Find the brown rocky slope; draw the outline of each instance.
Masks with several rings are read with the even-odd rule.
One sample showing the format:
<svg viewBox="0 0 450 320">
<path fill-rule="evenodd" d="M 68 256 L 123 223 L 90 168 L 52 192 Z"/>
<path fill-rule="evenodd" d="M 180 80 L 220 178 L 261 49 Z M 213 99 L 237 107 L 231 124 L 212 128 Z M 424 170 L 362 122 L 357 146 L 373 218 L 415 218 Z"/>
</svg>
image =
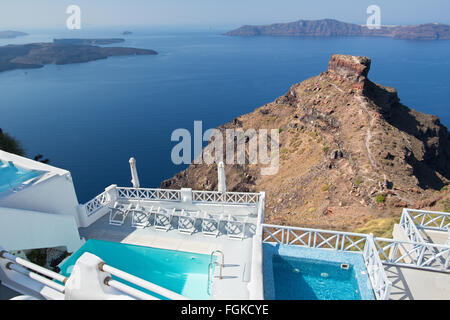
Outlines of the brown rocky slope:
<svg viewBox="0 0 450 320">
<path fill-rule="evenodd" d="M 291 87 L 287 93 L 274 101 L 219 127 L 221 131 L 231 128 L 279 129 L 280 165 L 277 175 L 265 176 L 260 175 L 260 165 L 226 165 L 227 189 L 231 191 L 266 191 L 266 222 L 292 225 L 345 230 L 357 230 L 373 219 L 398 217 L 402 207 L 431 208 L 441 209 L 444 204 L 448 206 L 448 193 L 446 185 L 450 182 L 450 135 L 446 127 L 441 124 L 438 117 L 421 113 L 401 104 L 395 89 L 371 82 L 367 77 L 371 64 L 370 58 L 342 55 L 333 55 L 330 60 L 328 70 Z M 217 170 L 215 165 L 191 164 L 189 168 L 161 184 L 162 188 L 190 187 L 196 189 L 217 190 Z"/>
</svg>

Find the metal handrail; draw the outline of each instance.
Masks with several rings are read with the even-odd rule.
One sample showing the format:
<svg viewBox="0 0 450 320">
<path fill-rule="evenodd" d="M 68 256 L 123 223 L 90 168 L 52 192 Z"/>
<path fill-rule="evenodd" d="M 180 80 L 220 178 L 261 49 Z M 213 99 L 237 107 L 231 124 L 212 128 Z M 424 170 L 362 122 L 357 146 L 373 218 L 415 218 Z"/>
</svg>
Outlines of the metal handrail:
<svg viewBox="0 0 450 320">
<path fill-rule="evenodd" d="M 220 250 L 216 250 L 211 253 L 210 263 L 213 263 L 212 259 L 216 253 L 219 253 L 221 256 L 222 263 L 220 264 L 216 262 L 215 261 L 216 265 L 220 266 L 219 280 L 223 278 L 222 273 L 222 272 L 224 265 L 224 253 Z"/>
<path fill-rule="evenodd" d="M 65 293 L 65 286 L 57 283 L 56 282 L 36 273 L 29 270 L 19 265 L 12 262 L 9 262 L 6 264 L 6 268 L 14 271 L 24 275 L 45 285 L 62 293 Z"/>
<path fill-rule="evenodd" d="M 222 280 L 223 278 L 224 258 L 224 253 L 220 250 L 215 250 L 211 253 L 210 258 L 210 262 L 208 266 L 208 279 L 207 292 L 209 296 L 210 294 L 210 286 L 212 281 L 211 277 L 212 278 L 211 274 L 212 266 L 217 265 L 220 267 L 219 272 L 219 279 Z M 216 253 L 219 253 L 221 256 L 222 263 L 220 264 L 216 262 L 213 261 L 213 259 Z"/>
<path fill-rule="evenodd" d="M 211 274 L 212 266 L 216 265 L 214 264 L 216 263 L 210 262 L 208 266 L 208 275 L 207 290 L 207 294 L 210 295 L 210 288 L 212 280 L 211 278 L 212 278 Z"/>
<path fill-rule="evenodd" d="M 16 256 L 11 254 L 5 250 L 0 250 L 0 258 L 3 258 L 15 263 L 17 265 L 19 265 L 36 272 L 42 275 L 49 277 L 58 281 L 65 284 L 68 279 L 68 278 L 62 275 L 52 271 L 21 258 L 17 257 Z"/>
<path fill-rule="evenodd" d="M 106 277 L 104 281 L 104 284 L 111 287 L 119 290 L 127 294 L 135 297 L 142 300 L 159 300 L 159 299 L 155 297 L 145 293 L 137 289 L 131 287 L 116 280 L 114 280 L 110 277 Z"/>
</svg>

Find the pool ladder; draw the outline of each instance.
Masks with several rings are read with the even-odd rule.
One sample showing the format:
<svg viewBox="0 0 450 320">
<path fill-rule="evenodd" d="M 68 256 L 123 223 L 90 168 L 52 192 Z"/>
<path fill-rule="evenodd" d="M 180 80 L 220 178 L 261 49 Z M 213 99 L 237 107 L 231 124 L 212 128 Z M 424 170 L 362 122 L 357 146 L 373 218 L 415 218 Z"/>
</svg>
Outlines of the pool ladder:
<svg viewBox="0 0 450 320">
<path fill-rule="evenodd" d="M 210 294 L 210 287 L 212 283 L 213 274 L 211 274 L 212 268 L 214 265 L 218 265 L 220 267 L 219 272 L 219 277 L 218 277 L 221 281 L 223 278 L 224 258 L 224 253 L 220 250 L 216 250 L 212 252 L 210 258 L 210 262 L 208 266 L 208 279 L 207 292 L 209 296 Z M 213 262 L 213 259 L 216 254 L 220 254 L 221 256 L 221 264 L 217 263 L 218 262 Z"/>
</svg>

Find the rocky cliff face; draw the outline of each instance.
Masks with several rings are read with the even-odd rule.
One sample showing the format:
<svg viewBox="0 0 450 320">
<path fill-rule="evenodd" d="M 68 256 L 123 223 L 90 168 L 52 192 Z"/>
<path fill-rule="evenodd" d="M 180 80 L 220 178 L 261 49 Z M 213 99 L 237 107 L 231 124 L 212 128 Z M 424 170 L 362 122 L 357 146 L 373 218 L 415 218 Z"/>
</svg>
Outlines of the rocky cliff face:
<svg viewBox="0 0 450 320">
<path fill-rule="evenodd" d="M 396 90 L 371 82 L 368 78 L 371 62 L 370 58 L 341 55 L 333 55 L 330 60 L 328 70 L 291 87 L 287 93 L 274 101 L 219 127 L 221 131 L 231 128 L 278 129 L 280 133 L 280 168 L 278 174 L 264 177 L 260 173 L 261 165 L 226 165 L 227 185 L 229 191 L 267 191 L 266 222 L 325 228 L 354 230 L 372 219 L 399 215 L 402 207 L 428 207 L 440 202 L 448 193 L 439 191 L 450 182 L 450 134 L 437 117 L 412 110 L 400 103 Z M 161 184 L 162 188 L 173 188 L 188 187 L 213 190 L 217 188 L 217 170 L 215 165 L 194 165 Z"/>
<path fill-rule="evenodd" d="M 305 37 L 311 36 L 316 37 L 355 36 L 366 36 L 389 37 L 396 39 L 419 40 L 431 40 L 450 39 L 450 26 L 438 23 L 431 23 L 418 25 L 400 26 L 383 26 L 378 29 L 369 29 L 368 27 L 355 24 L 342 22 L 332 19 L 324 19 L 320 20 L 301 20 L 289 23 L 282 23 L 258 26 L 246 25 L 226 33 L 225 35 L 232 36 L 282 36 Z"/>
</svg>

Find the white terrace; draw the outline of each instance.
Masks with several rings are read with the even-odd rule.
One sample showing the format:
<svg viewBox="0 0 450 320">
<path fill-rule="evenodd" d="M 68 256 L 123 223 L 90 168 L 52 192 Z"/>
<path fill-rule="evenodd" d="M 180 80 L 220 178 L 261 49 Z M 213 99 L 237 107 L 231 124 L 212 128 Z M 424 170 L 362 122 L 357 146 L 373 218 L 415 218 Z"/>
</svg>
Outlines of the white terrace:
<svg viewBox="0 0 450 320">
<path fill-rule="evenodd" d="M 227 193 L 223 166 L 219 166 L 219 191 L 171 190 L 140 188 L 134 163 L 130 161 L 134 187 L 120 187 L 113 185 L 86 204 L 78 204 L 69 172 L 39 164 L 39 170 L 45 172 L 45 179 L 34 180 L 19 188 L 0 194 L 0 244 L 5 250 L 0 249 L 0 297 L 3 290 L 12 290 L 12 295 L 20 294 L 39 299 L 156 299 L 140 290 L 126 285 L 123 281 L 129 282 L 140 288 L 152 291 L 170 299 L 185 299 L 185 297 L 108 265 L 94 255 L 85 253 L 76 262 L 79 272 L 74 272 L 68 278 L 33 264 L 9 253 L 14 250 L 64 246 L 75 252 L 86 240 L 95 239 L 204 254 L 220 256 L 213 273 L 208 269 L 211 299 L 263 299 L 263 243 L 271 243 L 298 248 L 307 247 L 327 250 L 348 251 L 362 254 L 373 291 L 377 299 L 450 299 L 450 247 L 448 231 L 450 220 L 448 213 L 432 212 L 404 209 L 400 223 L 394 227 L 393 239 L 378 238 L 372 235 L 264 224 L 265 193 Z M 36 165 L 30 160 L 7 154 L 0 154 L 18 166 L 33 169 Z"/>
<path fill-rule="evenodd" d="M 253 237 L 263 218 L 264 210 L 264 193 L 244 193 L 209 191 L 197 191 L 189 189 L 173 190 L 134 188 L 123 188 L 112 185 L 101 194 L 84 205 L 85 217 L 79 230 L 81 236 L 87 239 L 104 240 L 151 247 L 210 255 L 214 252 L 222 252 L 227 267 L 215 269 L 215 278 L 219 277 L 219 273 L 223 272 L 221 281 L 212 281 L 211 299 L 262 299 L 262 289 L 257 291 L 247 289 L 250 284 L 253 249 Z"/>
</svg>

